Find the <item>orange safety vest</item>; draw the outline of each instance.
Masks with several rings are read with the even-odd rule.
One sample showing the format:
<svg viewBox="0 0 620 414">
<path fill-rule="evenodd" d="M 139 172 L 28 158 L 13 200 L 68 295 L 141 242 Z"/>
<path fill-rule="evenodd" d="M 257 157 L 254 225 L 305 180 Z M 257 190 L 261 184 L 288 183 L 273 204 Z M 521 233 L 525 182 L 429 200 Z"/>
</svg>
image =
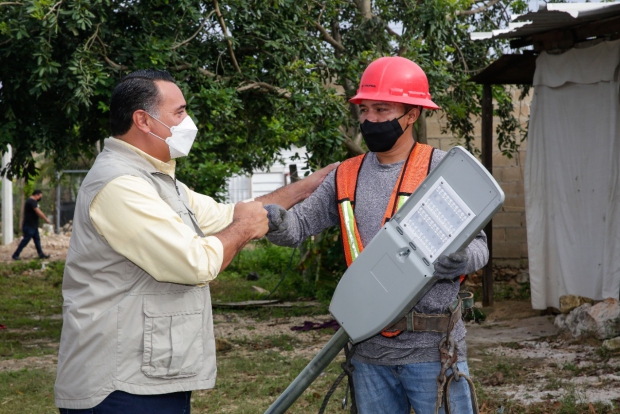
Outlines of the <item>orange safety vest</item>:
<svg viewBox="0 0 620 414">
<path fill-rule="evenodd" d="M 351 265 L 364 248 L 362 244 L 354 214 L 355 200 L 357 185 L 357 178 L 367 153 L 344 161 L 338 167 L 335 176 L 337 201 L 341 227 L 342 239 L 347 266 Z M 393 190 L 385 212 L 382 224 L 388 221 L 404 203 L 426 177 L 429 171 L 431 158 L 434 148 L 428 145 L 416 143 L 410 153 L 402 168 Z"/>
</svg>

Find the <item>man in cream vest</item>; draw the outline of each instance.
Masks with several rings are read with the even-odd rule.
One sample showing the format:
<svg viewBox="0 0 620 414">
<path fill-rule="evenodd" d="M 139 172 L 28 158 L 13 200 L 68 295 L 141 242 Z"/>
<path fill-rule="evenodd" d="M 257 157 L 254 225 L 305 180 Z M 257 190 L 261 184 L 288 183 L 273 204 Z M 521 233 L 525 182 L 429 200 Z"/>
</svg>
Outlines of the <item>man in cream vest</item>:
<svg viewBox="0 0 620 414">
<path fill-rule="evenodd" d="M 198 130 L 186 111 L 186 102 L 181 91 L 167 71 L 141 70 L 124 77 L 113 91 L 110 106 L 111 135 L 80 188 L 63 281 L 63 324 L 55 389 L 56 404 L 62 413 L 132 414 L 137 413 L 189 413 L 191 390 L 214 388 L 216 376 L 215 345 L 208 283 L 222 271 L 247 242 L 264 236 L 268 229 L 267 213 L 262 204 L 278 204 L 288 208 L 308 197 L 334 165 L 319 171 L 302 181 L 250 202 L 221 205 L 209 197 L 192 191 L 175 178 L 175 158 L 187 155 Z"/>
</svg>

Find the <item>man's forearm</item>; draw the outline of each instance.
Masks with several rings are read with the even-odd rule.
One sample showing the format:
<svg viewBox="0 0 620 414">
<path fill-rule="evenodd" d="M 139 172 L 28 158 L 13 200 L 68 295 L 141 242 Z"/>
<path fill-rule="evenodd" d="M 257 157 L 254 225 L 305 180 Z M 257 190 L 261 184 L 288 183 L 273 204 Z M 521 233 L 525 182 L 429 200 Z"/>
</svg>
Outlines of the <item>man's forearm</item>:
<svg viewBox="0 0 620 414">
<path fill-rule="evenodd" d="M 220 232 L 214 235 L 216 237 L 221 241 L 224 249 L 224 255 L 222 265 L 220 272 L 224 270 L 229 265 L 233 259 L 252 238 L 252 234 L 247 230 L 247 226 L 240 220 L 238 221 L 233 221 L 230 225 Z"/>
<path fill-rule="evenodd" d="M 45 214 L 39 209 L 37 209 L 39 208 L 35 209 L 35 213 L 41 218 L 45 221 L 49 223 L 49 221 Z"/>
<path fill-rule="evenodd" d="M 263 205 L 274 204 L 280 205 L 287 210 L 309 197 L 331 171 L 338 166 L 339 163 L 334 163 L 315 172 L 302 180 L 280 188 L 269 194 L 256 198 L 256 201 L 260 201 Z"/>
<path fill-rule="evenodd" d="M 222 242 L 224 253 L 222 264 L 220 271 L 224 270 L 230 263 L 236 254 L 251 240 L 263 237 L 268 230 L 267 212 L 258 201 L 236 203 L 232 223 L 220 232 L 214 235 Z"/>
<path fill-rule="evenodd" d="M 256 201 L 260 201 L 263 205 L 276 204 L 288 210 L 290 208 L 306 198 L 312 193 L 307 190 L 307 186 L 302 180 L 280 188 L 268 194 L 256 198 Z"/>
</svg>

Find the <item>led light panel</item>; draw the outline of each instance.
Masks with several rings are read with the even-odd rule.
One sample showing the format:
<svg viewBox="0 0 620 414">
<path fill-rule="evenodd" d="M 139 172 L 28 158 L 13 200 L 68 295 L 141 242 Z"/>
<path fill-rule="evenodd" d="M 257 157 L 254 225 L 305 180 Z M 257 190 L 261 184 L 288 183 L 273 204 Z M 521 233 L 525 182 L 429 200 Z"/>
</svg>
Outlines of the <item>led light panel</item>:
<svg viewBox="0 0 620 414">
<path fill-rule="evenodd" d="M 408 235 L 421 250 L 430 262 L 434 262 L 439 255 L 444 251 L 458 232 L 474 219 L 475 215 L 472 211 L 441 175 L 427 193 L 402 220 L 401 224 Z"/>
</svg>

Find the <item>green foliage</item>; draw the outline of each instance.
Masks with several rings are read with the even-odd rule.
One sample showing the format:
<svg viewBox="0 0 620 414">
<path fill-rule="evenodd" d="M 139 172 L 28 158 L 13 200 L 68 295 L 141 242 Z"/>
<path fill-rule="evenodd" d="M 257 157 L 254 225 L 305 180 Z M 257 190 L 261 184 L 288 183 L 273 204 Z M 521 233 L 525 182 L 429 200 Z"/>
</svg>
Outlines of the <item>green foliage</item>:
<svg viewBox="0 0 620 414">
<path fill-rule="evenodd" d="M 294 249 L 279 246 L 269 243 L 267 240 L 263 239 L 252 243 L 238 254 L 226 270 L 228 272 L 236 272 L 244 277 L 251 272 L 258 272 L 264 275 L 267 274 L 280 276 L 283 273 L 291 270 L 291 265 L 294 267 L 299 260 L 299 252 Z"/>
<path fill-rule="evenodd" d="M 257 286 L 271 293 L 270 299 L 296 300 L 299 292 L 294 288 L 295 280 L 299 279 L 299 271 L 296 266 L 299 261 L 299 250 L 274 245 L 263 239 L 250 244 L 239 253 L 228 267 L 210 284 L 213 300 L 217 302 L 237 302 L 241 301 L 265 299 L 269 293 L 257 293 L 252 287 Z M 254 273 L 258 276 L 258 280 L 248 280 L 248 275 Z"/>
<path fill-rule="evenodd" d="M 504 41 L 472 41 L 469 33 L 506 27 L 510 15 L 527 9 L 525 0 L 502 0 L 474 13 L 479 4 L 469 0 L 397 0 L 351 1 L 235 0 L 200 2 L 195 0 L 136 2 L 101 0 L 60 1 L 28 0 L 0 3 L 0 147 L 13 146 L 10 174 L 21 176 L 36 175 L 34 153 L 52 156 L 58 169 L 94 158 L 97 143 L 107 136 L 110 91 L 123 76 L 139 68 L 167 69 L 177 80 L 200 131 L 190 156 L 178 161 L 177 176 L 195 190 L 222 200 L 226 178 L 237 173 L 247 173 L 270 165 L 284 148 L 306 146 L 309 166 L 314 168 L 364 152 L 358 126 L 358 109 L 347 101 L 355 94 L 362 71 L 374 58 L 398 55 L 415 60 L 427 73 L 433 100 L 443 108 L 447 129 L 453 133 L 457 142 L 474 152 L 474 122 L 481 112 L 481 88 L 468 79 L 488 65 L 508 44 Z M 301 266 L 303 273 L 296 288 L 312 297 L 328 298 L 344 269 L 340 249 L 331 232 L 308 245 Z M 523 132 L 512 114 L 512 97 L 503 86 L 493 86 L 500 149 L 508 156 L 517 150 Z"/>
<path fill-rule="evenodd" d="M 503 0 L 478 13 L 466 13 L 477 5 L 470 0 L 375 0 L 364 10 L 366 2 L 335 1 L 314 3 L 285 0 L 230 0 L 219 3 L 193 1 L 115 2 L 108 0 L 85 0 L 70 2 L 29 0 L 0 4 L 0 149 L 11 143 L 14 152 L 11 173 L 19 176 L 35 174 L 34 152 L 52 156 L 58 166 L 68 165 L 81 157 L 92 158 L 96 142 L 107 136 L 107 113 L 111 90 L 121 77 L 133 70 L 150 67 L 169 70 L 178 81 L 201 131 L 190 157 L 180 163 L 179 176 L 196 190 L 220 197 L 225 177 L 269 165 L 281 149 L 293 145 L 306 146 L 310 154 L 309 165 L 316 167 L 361 151 L 357 123 L 357 111 L 346 102 L 354 94 L 362 71 L 377 56 L 401 55 L 415 60 L 427 72 L 434 100 L 446 111 L 447 127 L 472 150 L 473 119 L 480 114 L 480 87 L 467 81 L 472 74 L 486 66 L 506 45 L 498 41 L 472 42 L 468 34 L 475 30 L 490 30 L 505 26 L 510 13 L 520 13 L 528 7 L 524 0 Z M 502 87 L 493 88 L 498 105 L 500 147 L 509 155 L 518 145 L 514 133 L 520 128 L 510 113 L 511 98 Z"/>
</svg>

